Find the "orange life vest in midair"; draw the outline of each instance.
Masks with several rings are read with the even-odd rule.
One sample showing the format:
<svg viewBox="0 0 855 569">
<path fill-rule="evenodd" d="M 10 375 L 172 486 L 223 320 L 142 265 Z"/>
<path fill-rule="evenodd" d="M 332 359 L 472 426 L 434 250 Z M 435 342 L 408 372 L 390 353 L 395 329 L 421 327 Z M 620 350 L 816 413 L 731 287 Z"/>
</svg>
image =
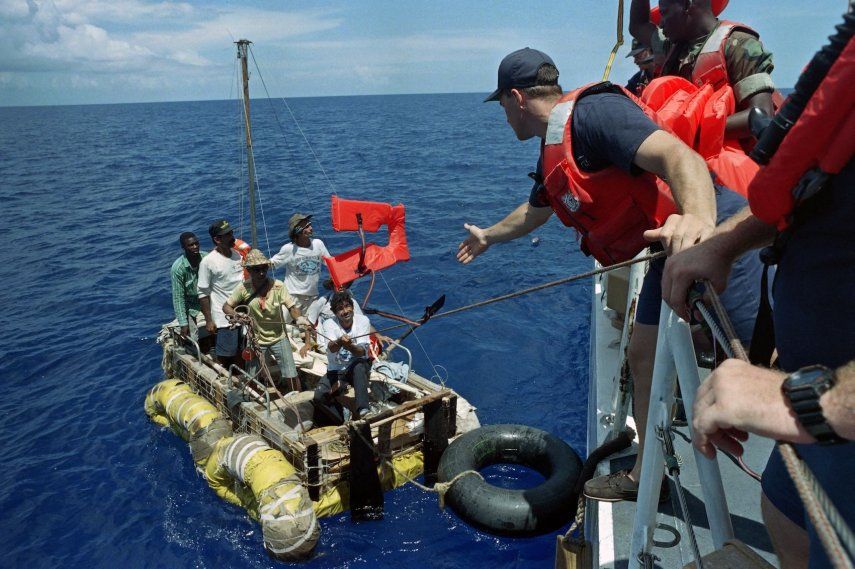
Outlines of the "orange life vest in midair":
<svg viewBox="0 0 855 569">
<path fill-rule="evenodd" d="M 236 238 L 232 249 L 240 255 L 244 260 L 252 248 L 250 244 L 240 239 Z M 249 273 L 245 267 L 243 270 L 243 276 L 244 280 L 249 280 Z"/>
<path fill-rule="evenodd" d="M 387 268 L 401 261 L 408 261 L 410 257 L 405 230 L 405 207 L 401 204 L 393 206 L 387 203 L 351 200 L 342 199 L 333 194 L 331 201 L 331 213 L 333 229 L 337 231 L 351 231 L 376 232 L 383 226 L 387 226 L 389 234 L 389 242 L 384 246 L 370 243 L 331 257 L 323 257 L 336 289 L 367 274 Z"/>
</svg>

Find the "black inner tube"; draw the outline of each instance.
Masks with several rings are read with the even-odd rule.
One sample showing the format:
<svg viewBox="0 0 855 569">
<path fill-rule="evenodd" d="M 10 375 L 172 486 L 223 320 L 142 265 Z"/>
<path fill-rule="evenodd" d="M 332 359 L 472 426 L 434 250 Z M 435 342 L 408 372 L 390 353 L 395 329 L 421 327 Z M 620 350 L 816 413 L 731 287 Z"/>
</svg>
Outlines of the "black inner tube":
<svg viewBox="0 0 855 569">
<path fill-rule="evenodd" d="M 462 476 L 452 485 L 448 493 L 448 502 L 459 516 L 473 525 L 492 533 L 507 535 L 528 535 L 544 533 L 556 529 L 568 521 L 575 512 L 574 486 L 581 471 L 581 459 L 566 443 L 546 432 L 522 425 L 491 425 L 466 433 L 451 444 L 441 458 L 438 473 L 440 482 L 448 482 L 460 473 L 470 470 L 476 471 L 494 464 L 517 464 L 532 468 L 545 477 L 544 482 L 534 487 L 520 490 L 500 488 L 489 484 L 476 476 Z"/>
</svg>

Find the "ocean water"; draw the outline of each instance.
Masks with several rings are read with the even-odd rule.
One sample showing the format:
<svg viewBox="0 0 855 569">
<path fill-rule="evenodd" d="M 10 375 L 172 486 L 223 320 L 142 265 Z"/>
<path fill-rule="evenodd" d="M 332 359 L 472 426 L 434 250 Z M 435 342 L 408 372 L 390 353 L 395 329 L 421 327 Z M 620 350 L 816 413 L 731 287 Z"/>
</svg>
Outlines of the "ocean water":
<svg viewBox="0 0 855 569">
<path fill-rule="evenodd" d="M 146 391 L 162 378 L 159 347 L 154 340 L 162 323 L 172 318 L 168 267 L 180 253 L 179 232 L 193 230 L 207 246 L 209 222 L 225 216 L 248 238 L 240 109 L 235 101 L 0 109 L 0 199 L 8 238 L 0 264 L 6 340 L 0 344 L 2 467 L 0 475 L 0 565 L 7 567 L 279 567 L 262 551 L 260 527 L 241 509 L 219 500 L 195 472 L 187 445 L 171 432 L 153 425 L 142 412 Z M 273 253 L 286 241 L 288 216 L 297 211 L 315 214 L 315 231 L 334 253 L 357 246 L 357 235 L 331 231 L 329 195 L 406 204 L 411 261 L 383 271 L 370 305 L 416 317 L 442 293 L 446 310 L 590 269 L 591 262 L 579 252 L 573 234 L 553 219 L 530 237 L 494 247 L 468 267 L 453 258 L 467 222 L 488 226 L 526 199 L 538 146 L 516 140 L 497 104 L 481 104 L 482 94 L 355 97 L 252 101 L 255 150 L 263 216 L 262 249 Z M 584 457 L 590 280 L 584 280 L 430 322 L 405 341 L 421 374 L 440 377 L 478 408 L 482 424 L 523 423 L 562 437 Z M 348 514 L 322 520 L 322 536 L 315 556 L 304 567 L 553 567 L 554 534 L 524 539 L 496 537 L 471 528 L 449 509 L 439 510 L 436 497 L 409 485 L 386 494 L 386 516 L 382 522 L 352 524 Z M 519 488 L 539 483 L 540 475 L 520 467 L 491 467 L 488 477 L 496 483 Z M 365 284 L 354 287 L 360 299 Z"/>
</svg>

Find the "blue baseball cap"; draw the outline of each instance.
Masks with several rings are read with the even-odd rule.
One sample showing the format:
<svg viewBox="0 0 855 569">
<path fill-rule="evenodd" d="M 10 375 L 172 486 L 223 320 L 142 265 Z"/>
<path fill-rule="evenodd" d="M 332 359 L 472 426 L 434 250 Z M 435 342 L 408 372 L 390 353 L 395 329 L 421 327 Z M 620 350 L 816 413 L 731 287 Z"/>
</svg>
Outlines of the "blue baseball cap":
<svg viewBox="0 0 855 569">
<path fill-rule="evenodd" d="M 538 50 L 527 47 L 510 53 L 502 61 L 498 69 L 498 88 L 483 101 L 485 102 L 498 101 L 503 90 L 514 88 L 526 88 L 535 86 L 536 84 L 538 70 L 545 64 L 555 65 L 552 59 L 546 54 Z"/>
</svg>

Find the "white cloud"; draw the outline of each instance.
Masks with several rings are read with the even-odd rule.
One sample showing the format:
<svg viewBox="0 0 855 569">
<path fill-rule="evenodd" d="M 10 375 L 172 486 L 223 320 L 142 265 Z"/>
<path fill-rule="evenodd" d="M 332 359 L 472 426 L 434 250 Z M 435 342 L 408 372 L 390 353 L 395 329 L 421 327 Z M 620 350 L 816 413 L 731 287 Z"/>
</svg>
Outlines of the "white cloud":
<svg viewBox="0 0 855 569">
<path fill-rule="evenodd" d="M 206 48 L 221 47 L 225 42 L 247 37 L 255 42 L 272 44 L 288 38 L 327 32 L 340 26 L 342 22 L 340 18 L 327 11 L 308 11 L 288 12 L 243 8 L 224 10 L 210 14 L 208 19 L 202 19 L 183 29 L 170 31 L 143 31 L 133 34 L 134 40 L 147 45 L 169 44 L 179 46 L 187 50 L 202 50 Z"/>
<path fill-rule="evenodd" d="M 138 25 L 158 19 L 187 17 L 194 13 L 194 9 L 190 4 L 181 2 L 146 2 L 139 0 L 53 0 L 58 10 L 62 13 L 67 15 L 69 21 L 76 23 L 93 22 L 132 22 Z"/>
<path fill-rule="evenodd" d="M 106 66 L 110 69 L 115 70 L 138 68 L 155 55 L 145 46 L 131 44 L 125 41 L 112 39 L 105 29 L 89 24 L 73 26 L 60 25 L 53 30 L 56 34 L 53 42 L 26 42 L 20 50 L 23 55 L 30 57 L 54 62 L 76 64 L 74 67 L 97 70 L 101 66 Z"/>
</svg>

